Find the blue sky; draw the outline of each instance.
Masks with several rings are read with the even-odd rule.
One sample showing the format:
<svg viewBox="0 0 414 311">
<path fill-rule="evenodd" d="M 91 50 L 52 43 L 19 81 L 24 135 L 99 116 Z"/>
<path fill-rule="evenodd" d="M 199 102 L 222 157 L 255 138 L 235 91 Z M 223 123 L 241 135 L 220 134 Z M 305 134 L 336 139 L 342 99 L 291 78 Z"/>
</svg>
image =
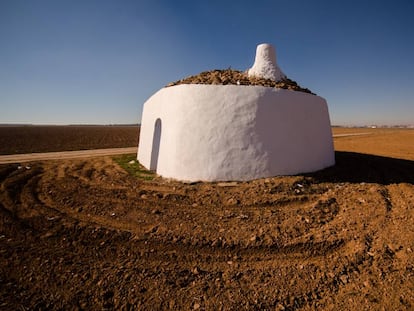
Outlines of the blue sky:
<svg viewBox="0 0 414 311">
<path fill-rule="evenodd" d="M 278 64 L 287 76 L 328 100 L 332 124 L 345 125 L 380 124 L 414 124 L 414 2 L 397 0 L 393 1 L 266 1 L 262 0 L 248 1 L 210 1 L 102 0 L 0 0 L 0 123 L 65 124 L 115 124 L 140 122 L 143 103 L 154 93 L 168 83 L 206 70 L 231 68 L 245 70 L 253 64 L 256 45 L 267 42 L 276 46 Z"/>
</svg>

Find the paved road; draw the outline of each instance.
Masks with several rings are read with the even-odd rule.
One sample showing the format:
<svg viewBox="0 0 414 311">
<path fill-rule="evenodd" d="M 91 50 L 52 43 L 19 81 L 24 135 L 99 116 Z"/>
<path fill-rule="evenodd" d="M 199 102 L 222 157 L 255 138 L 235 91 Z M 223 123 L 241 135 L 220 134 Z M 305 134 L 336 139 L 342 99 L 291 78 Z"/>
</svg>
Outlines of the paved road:
<svg viewBox="0 0 414 311">
<path fill-rule="evenodd" d="M 121 148 L 101 149 L 74 151 L 53 152 L 43 153 L 17 154 L 11 155 L 6 155 L 0 156 L 0 164 L 13 163 L 20 163 L 33 161 L 50 160 L 66 159 L 83 158 L 100 156 L 115 155 L 123 154 L 136 153 L 137 151 L 137 147 L 130 147 L 128 148 Z"/>
<path fill-rule="evenodd" d="M 333 135 L 334 138 L 341 137 L 351 136 L 355 136 L 368 135 L 372 133 L 348 133 L 346 134 L 339 134 Z"/>
<path fill-rule="evenodd" d="M 133 153 L 137 153 L 137 147 L 130 147 L 126 148 L 97 149 L 92 150 L 70 151 L 57 152 L 39 153 L 22 154 L 6 155 L 0 156 L 0 164 L 15 163 L 20 163 L 33 161 L 52 160 L 82 158 L 101 156 L 113 155 Z M 350 133 L 348 134 L 341 134 L 333 135 L 334 138 L 337 137 L 355 136 L 371 134 L 369 133 Z"/>
</svg>

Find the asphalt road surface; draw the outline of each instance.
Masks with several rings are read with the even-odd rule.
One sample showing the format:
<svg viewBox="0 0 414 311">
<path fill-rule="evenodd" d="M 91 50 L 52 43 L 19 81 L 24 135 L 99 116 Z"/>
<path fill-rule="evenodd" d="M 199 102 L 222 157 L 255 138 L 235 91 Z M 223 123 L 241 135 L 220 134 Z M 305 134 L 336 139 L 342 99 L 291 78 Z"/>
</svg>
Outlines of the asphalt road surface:
<svg viewBox="0 0 414 311">
<path fill-rule="evenodd" d="M 100 156 L 116 155 L 123 154 L 135 153 L 137 151 L 137 147 L 129 147 L 127 148 L 121 148 L 99 149 L 90 150 L 72 151 L 53 152 L 41 153 L 20 154 L 6 155 L 0 156 L 0 164 L 17 163 L 21 163 L 33 161 L 54 160 L 65 159 L 84 158 Z M 350 133 L 346 134 L 341 134 L 333 135 L 334 138 L 337 137 L 353 136 L 366 135 L 371 133 Z"/>
</svg>

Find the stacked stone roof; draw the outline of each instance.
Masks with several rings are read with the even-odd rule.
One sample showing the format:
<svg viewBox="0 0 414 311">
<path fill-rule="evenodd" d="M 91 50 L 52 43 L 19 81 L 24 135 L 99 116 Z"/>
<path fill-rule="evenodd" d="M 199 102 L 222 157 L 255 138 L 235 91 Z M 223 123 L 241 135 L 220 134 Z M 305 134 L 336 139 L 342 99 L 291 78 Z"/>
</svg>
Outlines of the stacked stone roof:
<svg viewBox="0 0 414 311">
<path fill-rule="evenodd" d="M 226 69 L 222 70 L 214 70 L 201 72 L 200 74 L 188 77 L 168 84 L 167 87 L 172 86 L 183 84 L 202 84 L 225 85 L 251 85 L 271 87 L 286 89 L 290 90 L 303 92 L 313 94 L 309 89 L 301 87 L 294 81 L 288 78 L 284 78 L 279 81 L 274 81 L 272 80 L 254 76 L 250 76 L 245 72 L 240 71 L 231 69 Z"/>
</svg>

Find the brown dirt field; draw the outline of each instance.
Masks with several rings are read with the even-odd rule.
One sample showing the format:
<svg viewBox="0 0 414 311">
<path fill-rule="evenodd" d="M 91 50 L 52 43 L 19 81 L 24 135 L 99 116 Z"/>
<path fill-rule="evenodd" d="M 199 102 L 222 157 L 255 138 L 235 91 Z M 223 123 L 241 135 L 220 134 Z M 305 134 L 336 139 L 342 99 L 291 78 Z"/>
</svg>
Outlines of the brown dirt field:
<svg viewBox="0 0 414 311">
<path fill-rule="evenodd" d="M 337 165 L 322 171 L 298 176 L 269 178 L 237 183 L 184 183 L 158 178 L 148 181 L 130 176 L 109 157 L 30 163 L 30 169 L 0 164 L 0 310 L 166 310 L 412 310 L 414 306 L 414 190 L 413 131 L 390 130 L 363 136 L 335 138 Z"/>
<path fill-rule="evenodd" d="M 0 155 L 40 152 L 47 152 L 94 149 L 132 147 L 138 145 L 139 130 L 139 126 L 0 126 Z"/>
<path fill-rule="evenodd" d="M 368 133 L 357 138 L 351 136 L 336 138 L 334 142 L 335 144 L 335 150 L 340 151 L 352 151 L 361 153 L 379 155 L 381 156 L 398 158 L 410 160 L 414 160 L 414 129 L 400 129 L 396 128 L 386 129 L 371 129 L 333 128 L 333 134 L 362 133 Z"/>
</svg>

